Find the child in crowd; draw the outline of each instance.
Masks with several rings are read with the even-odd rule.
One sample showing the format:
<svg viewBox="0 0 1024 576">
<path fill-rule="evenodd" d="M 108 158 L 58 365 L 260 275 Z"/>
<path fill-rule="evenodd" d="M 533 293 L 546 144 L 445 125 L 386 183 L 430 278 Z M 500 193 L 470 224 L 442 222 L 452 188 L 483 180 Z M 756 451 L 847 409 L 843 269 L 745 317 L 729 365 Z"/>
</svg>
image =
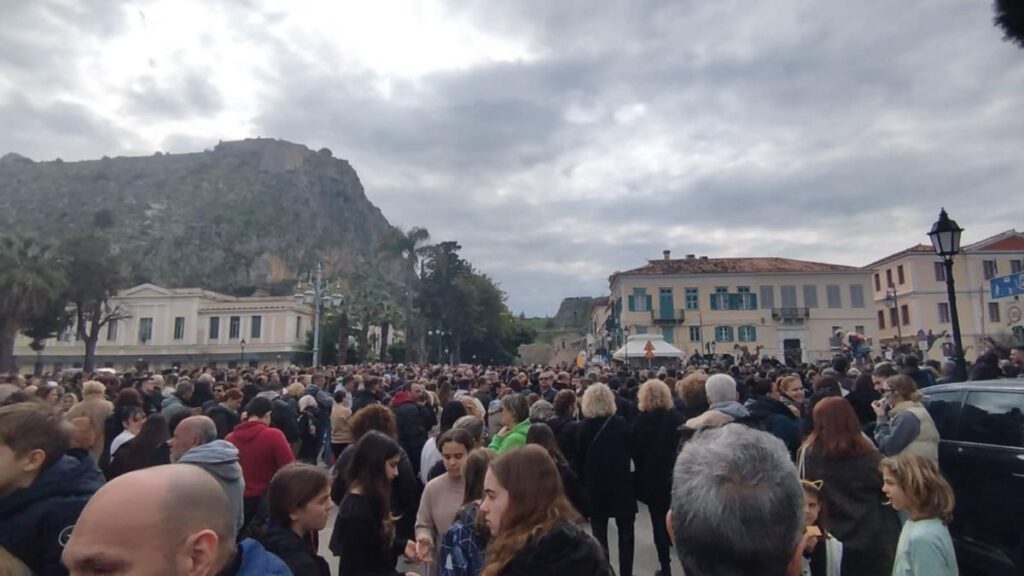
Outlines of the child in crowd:
<svg viewBox="0 0 1024 576">
<path fill-rule="evenodd" d="M 878 465 L 883 477 L 883 490 L 893 508 L 908 515 L 900 535 L 892 575 L 897 576 L 958 576 L 958 569 L 953 544 L 947 525 L 951 520 L 954 503 L 954 497 L 951 487 L 941 474 L 935 461 L 929 458 L 908 454 L 883 459 Z"/>
<path fill-rule="evenodd" d="M 804 496 L 804 517 L 806 541 L 802 562 L 802 576 L 840 576 L 843 546 L 827 529 L 827 514 L 825 508 L 825 500 L 822 495 L 823 481 L 801 480 Z"/>
</svg>

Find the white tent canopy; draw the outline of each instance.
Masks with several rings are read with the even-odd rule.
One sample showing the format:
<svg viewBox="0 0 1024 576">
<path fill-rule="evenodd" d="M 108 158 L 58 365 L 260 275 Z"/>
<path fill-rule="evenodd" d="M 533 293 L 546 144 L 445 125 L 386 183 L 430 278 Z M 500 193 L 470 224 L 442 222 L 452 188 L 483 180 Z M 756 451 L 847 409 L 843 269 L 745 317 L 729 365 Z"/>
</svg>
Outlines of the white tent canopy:
<svg viewBox="0 0 1024 576">
<path fill-rule="evenodd" d="M 613 359 L 619 361 L 625 361 L 628 353 L 628 358 L 632 360 L 639 360 L 645 357 L 647 343 L 650 342 L 654 348 L 653 353 L 655 358 L 684 358 L 684 352 L 665 341 L 662 335 L 656 334 L 641 334 L 629 336 L 625 345 L 616 351 L 613 355 Z"/>
</svg>

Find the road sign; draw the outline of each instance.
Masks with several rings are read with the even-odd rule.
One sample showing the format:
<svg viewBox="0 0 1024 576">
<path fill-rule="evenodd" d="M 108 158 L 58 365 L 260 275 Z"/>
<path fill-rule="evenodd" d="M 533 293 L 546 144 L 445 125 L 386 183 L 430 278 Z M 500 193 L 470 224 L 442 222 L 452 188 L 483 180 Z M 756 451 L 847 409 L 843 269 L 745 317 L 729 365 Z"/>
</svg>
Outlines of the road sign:
<svg viewBox="0 0 1024 576">
<path fill-rule="evenodd" d="M 654 359 L 654 345 L 649 339 L 644 346 L 644 357 L 648 360 Z"/>
<path fill-rule="evenodd" d="M 1016 273 L 1010 275 L 998 277 L 990 279 L 990 295 L 991 299 L 997 299 L 1010 297 L 1024 293 L 1024 273 Z"/>
</svg>

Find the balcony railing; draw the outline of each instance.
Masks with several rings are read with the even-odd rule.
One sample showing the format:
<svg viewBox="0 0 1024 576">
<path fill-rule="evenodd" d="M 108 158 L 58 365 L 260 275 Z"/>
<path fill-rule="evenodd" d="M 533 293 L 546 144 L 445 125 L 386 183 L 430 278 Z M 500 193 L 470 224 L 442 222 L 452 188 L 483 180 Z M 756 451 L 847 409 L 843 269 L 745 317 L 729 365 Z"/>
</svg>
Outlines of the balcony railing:
<svg viewBox="0 0 1024 576">
<path fill-rule="evenodd" d="M 779 321 L 801 321 L 809 318 L 809 308 L 805 307 L 784 307 L 780 308 L 772 308 L 772 319 Z"/>
<path fill-rule="evenodd" d="M 676 325 L 683 324 L 685 320 L 685 311 L 682 309 L 651 309 L 651 315 L 652 321 L 654 325 Z"/>
</svg>

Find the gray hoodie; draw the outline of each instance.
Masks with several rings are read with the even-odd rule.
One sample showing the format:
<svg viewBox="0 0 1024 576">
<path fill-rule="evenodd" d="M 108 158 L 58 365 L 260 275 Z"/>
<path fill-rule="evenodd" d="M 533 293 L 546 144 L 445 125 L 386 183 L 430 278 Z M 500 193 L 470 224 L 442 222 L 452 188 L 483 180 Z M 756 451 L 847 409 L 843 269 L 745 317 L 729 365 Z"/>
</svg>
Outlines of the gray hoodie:
<svg viewBox="0 0 1024 576">
<path fill-rule="evenodd" d="M 241 468 L 238 461 L 238 449 L 232 444 L 224 440 L 215 440 L 209 443 L 194 447 L 183 454 L 178 462 L 183 463 L 197 465 L 212 475 L 221 485 L 225 491 L 231 507 L 234 511 L 236 535 L 241 529 L 244 522 L 243 497 L 244 489 L 244 481 Z"/>
</svg>

